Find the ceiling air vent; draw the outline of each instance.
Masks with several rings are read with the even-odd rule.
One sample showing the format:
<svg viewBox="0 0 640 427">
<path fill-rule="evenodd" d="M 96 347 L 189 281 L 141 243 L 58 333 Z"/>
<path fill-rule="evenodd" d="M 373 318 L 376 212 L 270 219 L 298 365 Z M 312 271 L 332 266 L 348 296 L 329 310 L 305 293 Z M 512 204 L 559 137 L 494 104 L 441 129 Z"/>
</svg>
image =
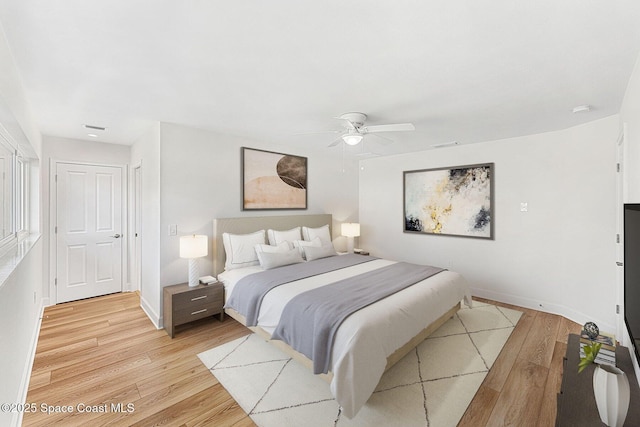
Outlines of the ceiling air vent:
<svg viewBox="0 0 640 427">
<path fill-rule="evenodd" d="M 102 131 L 106 130 L 106 127 L 97 126 L 93 125 L 84 124 L 83 126 L 87 129 L 98 130 Z"/>
</svg>

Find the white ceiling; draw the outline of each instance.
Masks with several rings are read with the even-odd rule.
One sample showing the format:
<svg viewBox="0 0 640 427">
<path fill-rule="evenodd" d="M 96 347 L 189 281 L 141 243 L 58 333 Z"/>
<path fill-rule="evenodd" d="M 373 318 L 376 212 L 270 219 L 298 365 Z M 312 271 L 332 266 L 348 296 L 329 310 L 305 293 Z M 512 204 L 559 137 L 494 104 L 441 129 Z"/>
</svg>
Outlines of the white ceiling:
<svg viewBox="0 0 640 427">
<path fill-rule="evenodd" d="M 465 144 L 561 129 L 618 113 L 640 46 L 640 2 L 636 0 L 574 0 L 344 1 L 256 0 L 232 1 L 195 0 L 0 0 L 0 21 L 22 76 L 29 101 L 42 134 L 90 140 L 83 123 L 108 127 L 93 140 L 131 145 L 153 122 L 164 121 L 285 144 L 340 151 L 326 146 L 336 137 L 330 134 L 294 135 L 303 132 L 341 129 L 342 123 L 332 117 L 355 110 L 369 115 L 368 125 L 411 121 L 417 127 L 415 132 L 384 134 L 396 142 L 382 146 L 377 138 L 365 137 L 366 151 L 388 154 L 429 149 L 431 145 L 455 140 Z M 590 103 L 591 112 L 574 114 L 572 107 Z"/>
</svg>

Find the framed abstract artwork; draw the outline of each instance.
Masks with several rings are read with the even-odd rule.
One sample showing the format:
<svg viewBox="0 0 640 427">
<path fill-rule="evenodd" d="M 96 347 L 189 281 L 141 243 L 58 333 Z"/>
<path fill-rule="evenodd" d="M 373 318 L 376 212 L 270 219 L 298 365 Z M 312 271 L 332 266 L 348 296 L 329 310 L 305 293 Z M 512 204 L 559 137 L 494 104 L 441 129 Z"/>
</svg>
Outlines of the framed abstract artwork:
<svg viewBox="0 0 640 427">
<path fill-rule="evenodd" d="M 249 210 L 307 209 L 307 158 L 298 156 L 242 147 L 242 210 Z"/>
<path fill-rule="evenodd" d="M 404 171 L 404 233 L 434 234 L 493 239 L 494 221 L 494 163 L 409 171 Z"/>
</svg>

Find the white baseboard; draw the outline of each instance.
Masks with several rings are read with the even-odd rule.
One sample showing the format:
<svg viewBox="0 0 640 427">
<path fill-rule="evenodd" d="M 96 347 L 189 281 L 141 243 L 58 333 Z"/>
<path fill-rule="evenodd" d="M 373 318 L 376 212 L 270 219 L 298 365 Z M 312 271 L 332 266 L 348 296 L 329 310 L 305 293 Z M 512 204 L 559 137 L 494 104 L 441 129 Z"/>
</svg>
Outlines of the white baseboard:
<svg viewBox="0 0 640 427">
<path fill-rule="evenodd" d="M 134 292 L 140 290 L 136 288 L 135 288 L 133 284 L 131 282 L 127 282 L 123 287 L 123 292 Z"/>
<path fill-rule="evenodd" d="M 500 293 L 481 289 L 471 288 L 472 295 L 505 303 L 511 304 L 552 314 L 559 315 L 582 325 L 588 321 L 595 322 L 602 331 L 617 331 L 617 326 L 604 321 L 601 319 L 597 319 L 587 314 L 566 306 L 542 301 L 533 300 L 513 295 Z"/>
<path fill-rule="evenodd" d="M 140 295 L 140 305 L 145 313 L 156 327 L 158 330 L 163 328 L 162 318 L 153 310 L 148 302 Z"/>
<path fill-rule="evenodd" d="M 33 365 L 36 353 L 37 346 L 44 310 L 44 300 L 41 300 L 38 312 L 37 324 L 31 339 L 30 350 L 29 356 L 25 362 L 25 366 L 23 370 L 23 374 L 18 395 L 22 404 L 26 402 Z M 18 411 L 14 413 L 12 421 L 12 426 L 21 426 L 23 419 L 23 411 Z"/>
</svg>

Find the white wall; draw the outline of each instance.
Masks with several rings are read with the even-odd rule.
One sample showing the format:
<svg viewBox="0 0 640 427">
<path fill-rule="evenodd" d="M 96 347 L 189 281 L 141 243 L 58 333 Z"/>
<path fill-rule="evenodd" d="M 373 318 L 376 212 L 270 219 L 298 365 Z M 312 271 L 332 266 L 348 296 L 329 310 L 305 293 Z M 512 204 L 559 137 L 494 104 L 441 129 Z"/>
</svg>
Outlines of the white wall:
<svg viewBox="0 0 640 427">
<path fill-rule="evenodd" d="M 613 116 L 562 131 L 362 161 L 360 179 L 360 214 L 362 246 L 374 255 L 441 266 L 460 272 L 468 279 L 476 295 L 561 314 L 580 323 L 588 319 L 596 322 L 604 330 L 616 330 L 615 218 L 615 150 L 620 118 Z M 403 171 L 482 163 L 495 163 L 495 240 L 487 240 L 444 236 L 403 234 Z M 529 212 L 520 212 L 520 202 L 528 202 Z"/>
<path fill-rule="evenodd" d="M 20 403 L 26 398 L 32 359 L 37 341 L 42 297 L 42 255 L 43 243 L 36 235 L 19 245 L 14 254 L 15 258 L 7 254 L 0 258 L 0 269 L 12 272 L 0 285 L 0 323 L 4 326 L 0 330 L 0 403 Z M 38 157 L 41 153 L 41 136 L 33 119 L 18 70 L 0 27 L 0 106 L 0 122 L 29 157 Z M 32 166 L 31 185 L 33 213 L 31 219 L 31 229 L 37 232 L 40 228 L 39 207 L 39 161 L 35 159 Z M 19 425 L 21 413 L 0 412 L 0 426 Z"/>
<path fill-rule="evenodd" d="M 10 276 L 0 287 L 0 318 L 4 325 L 0 333 L 0 396 L 0 403 L 21 403 L 26 397 L 33 358 L 40 324 L 42 276 L 40 267 L 42 260 L 42 238 L 35 243 Z M 0 411 L 0 426 L 18 425 L 16 420 L 21 419 L 21 413 Z"/>
<path fill-rule="evenodd" d="M 0 71 L 0 122 L 20 145 L 24 147 L 26 154 L 37 156 L 40 152 L 41 136 L 32 115 L 32 111 L 26 96 L 19 71 L 1 27 L 0 29 Z"/>
<path fill-rule="evenodd" d="M 358 177 L 357 164 L 353 161 L 346 161 L 346 172 L 342 171 L 343 162 L 340 153 L 334 150 L 313 151 L 301 145 L 300 149 L 283 148 L 276 143 L 265 141 L 258 141 L 172 124 L 163 123 L 161 127 L 160 172 L 161 176 L 160 261 L 161 268 L 160 282 L 155 292 L 149 293 L 149 304 L 158 303 L 151 309 L 160 313 L 161 287 L 187 281 L 188 277 L 187 260 L 179 258 L 179 236 L 195 233 L 212 236 L 213 218 L 220 217 L 325 213 L 332 213 L 336 221 L 355 221 L 358 214 Z M 308 209 L 304 211 L 256 211 L 242 212 L 241 207 L 241 150 L 242 146 L 304 156 L 308 157 Z M 210 242 L 208 257 L 199 260 L 201 275 L 213 273 L 213 261 Z M 168 236 L 168 230 L 170 224 L 177 224 L 178 236 Z M 143 297 L 147 299 L 147 292 L 143 290 Z M 148 247 L 144 239 L 142 247 Z M 334 229 L 334 236 L 340 235 Z M 146 158 L 142 163 L 146 168 Z"/>
<path fill-rule="evenodd" d="M 141 165 L 141 203 L 142 207 L 141 232 L 140 236 L 142 248 L 140 295 L 141 293 L 141 306 L 157 327 L 161 327 L 160 319 L 161 315 L 160 269 L 160 199 L 161 195 L 160 182 L 160 124 L 158 123 L 142 136 L 131 148 L 131 166 Z"/>
<path fill-rule="evenodd" d="M 122 145 L 110 144 L 48 136 L 44 136 L 42 144 L 41 167 L 41 188 L 43 195 L 42 205 L 43 221 L 42 235 L 43 239 L 44 257 L 43 267 L 44 277 L 48 279 L 48 284 L 44 288 L 45 304 L 55 303 L 55 298 L 52 298 L 51 291 L 55 274 L 55 266 L 50 265 L 50 253 L 55 249 L 51 246 L 55 243 L 51 237 L 51 216 L 50 208 L 52 201 L 50 171 L 52 161 L 63 161 L 87 163 L 117 165 L 128 165 L 130 159 L 131 147 Z"/>
<path fill-rule="evenodd" d="M 626 128 L 625 155 L 623 168 L 625 176 L 625 203 L 640 203 L 640 55 L 637 61 L 626 91 L 620 114 L 621 121 L 626 124 Z"/>
</svg>

